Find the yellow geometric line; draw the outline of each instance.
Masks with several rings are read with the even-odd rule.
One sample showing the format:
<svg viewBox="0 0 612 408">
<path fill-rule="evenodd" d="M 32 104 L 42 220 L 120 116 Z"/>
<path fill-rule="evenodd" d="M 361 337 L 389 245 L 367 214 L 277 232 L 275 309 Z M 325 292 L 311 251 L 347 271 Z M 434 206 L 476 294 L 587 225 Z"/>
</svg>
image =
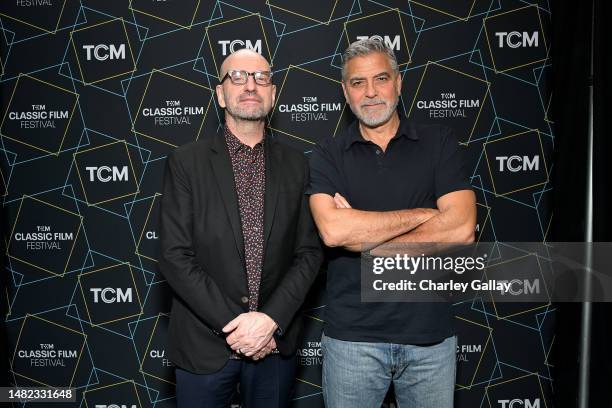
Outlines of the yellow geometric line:
<svg viewBox="0 0 612 408">
<path fill-rule="evenodd" d="M 547 408 L 546 400 L 544 396 L 544 393 L 542 385 L 538 373 L 531 373 L 525 375 L 508 380 L 504 381 L 491 385 L 489 385 L 485 386 L 485 392 L 490 407 L 491 403 L 490 398 L 488 393 L 489 389 L 490 388 L 503 384 L 509 383 L 518 380 L 523 379 L 527 377 L 534 376 L 536 376 L 538 382 L 540 387 L 541 397 L 541 398 L 544 402 L 544 407 Z"/>
<path fill-rule="evenodd" d="M 259 13 L 253 13 L 248 15 L 247 15 L 213 24 L 206 27 L 205 31 L 205 35 L 208 39 L 209 44 L 214 65 L 217 72 L 217 76 L 221 75 L 220 74 L 219 69 L 215 56 L 214 49 L 210 39 L 209 30 L 210 28 L 215 27 L 232 22 L 243 19 L 251 17 L 258 17 L 260 25 L 262 30 L 263 38 L 268 55 L 268 59 L 272 68 L 273 64 L 271 60 L 272 56 L 269 46 L 265 29 L 263 25 L 263 22 Z"/>
<path fill-rule="evenodd" d="M 146 217 L 145 222 L 135 249 L 135 254 L 139 255 L 152 260 L 156 262 L 158 262 L 158 261 L 145 255 L 140 254 L 139 250 L 140 251 L 139 247 L 149 220 L 151 212 L 153 208 L 155 201 L 155 200 L 158 196 L 162 196 L 162 194 L 160 193 L 155 193 L 155 194 L 152 200 Z"/>
<path fill-rule="evenodd" d="M 341 85 L 341 82 L 339 81 L 320 74 L 294 65 L 289 65 L 279 91 L 276 99 L 275 108 L 280 102 L 281 96 L 290 72 L 293 69 L 297 69 L 305 72 L 328 80 L 336 83 Z M 306 139 L 297 136 L 276 128 L 270 126 L 270 129 L 279 132 L 297 139 L 307 143 L 315 145 L 316 143 Z M 346 103 L 343 103 L 343 109 L 339 116 L 332 138 L 335 135 L 342 118 L 342 115 L 346 106 Z M 275 113 L 275 109 L 273 109 L 272 113 L 269 119 L 270 124 L 271 123 Z"/>
<path fill-rule="evenodd" d="M 347 105 L 348 104 L 344 103 L 342 109 L 342 110 L 339 116 L 339 119 L 334 130 L 334 132 L 332 136 L 333 137 L 335 138 L 336 135 L 345 110 Z"/>
<path fill-rule="evenodd" d="M 496 73 L 503 73 L 515 69 L 542 62 L 548 60 L 548 52 L 549 52 L 540 15 L 539 11 L 539 7 L 536 5 L 530 5 L 522 7 L 516 9 L 504 12 L 491 16 L 483 18 L 483 23 L 485 35 L 487 43 L 490 53 L 492 60 L 494 71 Z M 494 18 L 502 15 L 511 13 L 525 9 L 531 7 L 535 7 L 538 15 L 538 19 L 540 23 L 540 31 L 542 34 L 543 39 L 547 57 L 546 58 L 534 61 L 524 64 L 500 70 L 497 69 L 493 53 L 489 36 L 486 27 L 486 20 Z"/>
<path fill-rule="evenodd" d="M 543 238 L 543 242 L 547 242 L 548 240 L 548 234 L 552 221 L 552 217 L 553 219 L 554 214 L 555 213 L 551 212 L 551 216 L 550 216 L 548 224 Z"/>
<path fill-rule="evenodd" d="M 132 4 L 133 0 L 129 0 L 128 9 L 132 10 L 150 17 L 155 18 L 160 20 L 177 26 L 183 28 L 187 29 L 191 29 L 193 25 L 200 4 L 200 0 L 197 0 L 197 1 L 193 15 L 190 24 L 187 26 L 183 25 L 167 19 L 165 19 L 156 15 L 139 10 L 132 7 Z"/>
<path fill-rule="evenodd" d="M 477 322 L 470 320 L 460 316 L 455 315 L 454 317 L 457 319 L 473 324 L 481 327 L 491 331 L 493 330 L 491 327 Z"/>
<path fill-rule="evenodd" d="M 50 34 L 56 34 L 57 30 L 58 30 L 61 19 L 67 0 L 64 0 L 60 12 L 56 25 L 54 30 L 49 30 L 45 28 L 41 27 L 35 25 L 19 19 L 13 16 L 0 12 L 0 16 L 1 16 L 17 21 L 21 23 L 38 29 Z"/>
<path fill-rule="evenodd" d="M 477 202 L 477 206 L 481 206 L 486 208 L 487 213 L 480 229 L 480 234 L 479 234 L 477 239 L 476 242 L 480 242 L 481 238 L 488 220 L 490 219 L 491 207 L 478 203 Z"/>
<path fill-rule="evenodd" d="M 117 140 L 119 141 L 112 142 L 99 146 L 94 147 L 77 152 L 73 153 L 73 160 L 75 163 L 75 167 L 82 187 L 85 200 L 88 206 L 91 206 L 109 202 L 138 194 L 140 191 L 139 186 L 127 144 L 124 140 Z M 136 191 L 131 193 L 93 203 L 90 203 L 87 194 L 79 168 L 78 163 L 76 159 L 76 155 L 94 150 L 118 143 L 123 143 L 126 149 L 128 159 L 133 176 L 134 183 L 136 184 Z"/>
<path fill-rule="evenodd" d="M 403 35 L 403 41 L 407 51 L 409 57 L 407 61 L 402 63 L 398 63 L 398 66 L 409 65 L 412 61 L 411 50 L 409 45 L 407 41 L 407 36 L 404 27 L 400 12 L 398 8 L 393 8 L 395 9 L 390 9 L 380 12 L 357 18 L 351 20 L 344 23 L 344 27 L 343 30 L 345 34 L 348 44 L 352 43 L 349 36 L 348 31 L 348 24 L 361 20 L 377 16 L 383 14 L 391 12 L 396 12 L 397 14 L 400 25 L 400 28 Z"/>
<path fill-rule="evenodd" d="M 425 77 L 430 65 L 434 65 L 436 66 L 476 80 L 486 84 L 486 88 L 485 93 L 481 100 L 482 102 L 475 118 L 474 123 L 471 130 L 467 140 L 464 144 L 469 144 L 471 140 L 474 131 L 478 122 L 479 117 L 486 102 L 486 98 L 489 92 L 490 86 L 490 82 L 477 77 L 458 70 L 438 63 L 434 61 L 428 61 L 425 67 L 414 95 L 414 97 L 408 112 L 407 116 L 410 117 L 411 113 L 416 101 L 418 96 Z"/>
<path fill-rule="evenodd" d="M 171 143 L 150 135 L 141 132 L 136 130 L 135 126 L 140 114 L 142 106 L 148 90 L 154 72 L 156 72 L 188 83 L 192 85 L 200 87 L 210 91 L 210 95 L 208 103 L 205 111 L 202 117 L 201 123 L 194 140 L 199 140 L 199 138 L 213 98 L 213 90 L 205 86 L 169 73 L 155 69 L 154 68 L 149 77 L 146 85 L 135 117 L 133 121 L 131 130 L 137 134 L 154 140 L 158 142 L 166 144 L 173 147 L 177 147 L 178 145 Z"/>
<path fill-rule="evenodd" d="M 334 4 L 332 8 L 332 10 L 327 21 L 328 22 L 318 20 L 301 14 L 291 10 L 286 9 L 282 7 L 272 4 L 271 5 L 271 0 L 266 0 L 265 4 L 271 7 L 284 11 L 288 13 L 293 14 L 306 19 L 325 25 L 329 25 L 330 23 L 335 10 L 338 3 L 338 0 L 334 0 Z"/>
<path fill-rule="evenodd" d="M 492 184 L 494 193 L 496 197 L 502 197 L 516 192 L 521 191 L 543 185 L 547 184 L 549 181 L 549 174 L 544 151 L 539 130 L 537 129 L 531 129 L 526 131 L 521 132 L 483 143 L 483 149 Z M 502 193 L 498 193 L 495 185 L 495 181 L 493 177 L 493 172 L 491 168 L 490 162 L 486 148 L 486 145 L 497 142 L 502 140 L 507 139 L 525 134 L 531 133 L 536 131 L 541 149 L 541 154 L 544 165 L 546 177 L 546 180 L 535 184 L 510 191 Z"/>
<path fill-rule="evenodd" d="M 136 71 L 136 65 L 131 45 L 125 24 L 124 19 L 120 17 L 86 27 L 74 30 L 70 32 L 70 39 L 73 46 L 78 67 L 81 74 L 82 81 L 85 86 L 94 84 L 103 81 L 121 76 Z M 113 22 L 118 20 L 121 21 L 122 27 L 123 27 L 131 58 L 133 62 L 134 69 L 90 82 L 87 82 L 85 79 L 84 73 L 81 66 L 78 51 L 77 51 L 73 36 L 74 32 L 86 30 L 94 27 Z"/>
<path fill-rule="evenodd" d="M 511 317 L 549 307 L 551 304 L 550 297 L 548 291 L 546 287 L 546 283 L 544 283 L 545 287 L 548 297 L 548 303 L 543 305 L 532 308 L 519 311 L 508 315 L 500 316 L 497 309 L 497 305 L 493 296 L 493 290 L 489 291 L 490 296 L 493 307 L 495 311 L 496 318 L 499 320 L 506 320 Z M 527 253 L 529 254 L 519 256 L 515 258 L 510 259 L 493 264 L 488 265 L 487 268 L 484 272 L 485 277 L 489 279 L 487 272 L 489 268 L 513 262 L 529 257 L 536 255 L 535 259 L 538 264 L 538 268 L 543 281 L 545 282 L 543 275 L 541 266 L 538 259 L 537 255 L 532 253 Z"/>
<path fill-rule="evenodd" d="M 554 121 L 549 119 L 548 114 L 550 110 L 550 104 L 551 106 L 553 92 L 551 92 L 547 106 L 545 111 L 544 120 L 549 123 L 554 123 Z"/>
<path fill-rule="evenodd" d="M 19 74 L 9 100 L 6 111 L 0 123 L 0 129 L 4 128 L 4 123 L 9 112 L 17 88 L 22 77 L 25 77 L 30 79 L 74 95 L 76 97 L 69 117 L 58 149 L 56 152 L 50 151 L 12 137 L 2 134 L 3 137 L 44 152 L 53 155 L 58 156 L 64 142 L 75 110 L 79 99 L 79 94 L 57 85 L 53 84 L 23 73 L 19 73 Z"/>
<path fill-rule="evenodd" d="M 296 378 L 296 380 L 307 384 L 313 386 L 317 388 L 322 389 L 322 386 L 318 385 L 308 381 L 298 378 Z"/>
<path fill-rule="evenodd" d="M 139 371 L 143 373 L 159 380 L 175 385 L 175 383 L 163 378 L 159 377 L 156 376 L 145 371 L 144 371 L 143 367 L 145 360 L 147 357 L 152 339 L 155 333 L 156 328 L 160 318 L 162 315 L 166 317 L 168 317 L 168 315 L 164 313 L 158 313 L 154 326 L 148 341 L 147 346 L 144 353 L 142 361 L 140 362 L 140 366 Z"/>
<path fill-rule="evenodd" d="M 94 270 L 94 271 L 85 272 L 78 275 L 77 278 L 82 293 L 83 299 L 87 314 L 89 318 L 89 322 L 92 327 L 101 326 L 107 324 L 112 323 L 129 318 L 139 316 L 143 314 L 143 307 L 140 298 L 138 290 L 133 274 L 130 263 L 128 262 L 124 262 L 118 264 Z M 118 318 L 107 321 L 96 323 L 94 323 L 89 310 L 86 296 L 85 295 L 81 278 L 83 275 L 87 275 L 109 269 L 119 267 L 117 266 L 127 265 L 133 284 L 137 299 L 140 312 L 131 315 Z"/>
<path fill-rule="evenodd" d="M 7 286 L 6 284 L 5 289 L 7 304 L 7 312 L 5 316 L 7 318 L 11 315 L 12 311 L 11 310 L 11 303 L 9 299 L 8 284 Z"/>
<path fill-rule="evenodd" d="M 465 17 L 458 16 L 453 14 L 449 12 L 438 9 L 431 6 L 415 0 L 410 0 L 408 1 L 417 4 L 421 6 L 438 12 L 458 19 L 463 21 L 467 21 L 470 17 L 476 2 L 476 0 L 473 0 L 472 4 L 468 12 L 468 15 Z"/>
<path fill-rule="evenodd" d="M 83 393 L 83 399 L 85 402 L 85 406 L 88 408 L 87 398 L 86 400 L 85 395 L 86 393 L 91 392 L 97 391 L 102 389 L 116 386 L 121 385 L 126 383 L 130 383 L 133 385 L 136 398 L 138 402 L 137 407 L 143 407 L 138 394 L 134 380 L 127 380 L 108 385 L 103 386 L 89 390 L 85 390 Z"/>
<path fill-rule="evenodd" d="M 493 329 L 488 326 L 469 320 L 459 316 L 454 317 L 458 319 L 472 324 L 480 326 L 488 330 L 488 335 L 486 340 L 485 345 L 482 351 L 478 362 L 474 370 L 474 373 L 471 380 L 470 384 L 466 386 L 457 383 L 456 385 L 461 389 L 470 389 L 473 385 L 481 363 L 483 359 L 488 345 L 492 337 L 492 333 Z"/>
<path fill-rule="evenodd" d="M 0 197 L 3 197 L 8 195 L 8 187 L 5 180 L 1 167 L 0 168 L 0 180 L 2 184 L 2 188 L 3 192 L 1 196 L 0 194 Z"/>
<path fill-rule="evenodd" d="M 11 231 L 10 237 L 14 237 L 14 232 L 16 227 L 25 198 L 29 198 L 30 199 L 49 206 L 65 212 L 79 218 L 79 222 L 76 233 L 74 238 L 72 247 L 69 253 L 64 270 L 61 274 L 59 274 L 34 264 L 15 256 L 10 254 L 9 251 L 10 245 L 7 245 L 5 254 L 9 257 L 15 259 L 28 265 L 52 274 L 59 277 L 63 277 L 65 274 L 72 255 L 73 250 L 77 240 L 79 231 L 81 226 L 83 222 L 83 216 L 50 203 L 44 201 L 34 197 L 27 195 L 23 195 L 17 213 L 13 227 Z"/>
<path fill-rule="evenodd" d="M 553 345 L 555 340 L 555 335 L 553 335 L 553 337 L 551 341 L 550 346 L 548 350 L 545 354 L 545 358 L 544 363 L 545 364 L 549 366 L 554 367 L 554 365 L 550 364 L 548 361 L 550 353 L 552 350 Z"/>
<path fill-rule="evenodd" d="M 14 361 L 19 347 L 19 343 L 27 318 L 34 318 L 59 327 L 68 331 L 70 331 L 83 336 L 83 341 L 79 355 L 75 363 L 75 368 L 70 381 L 69 387 L 71 386 L 79 364 L 87 337 L 87 335 L 71 328 L 62 325 L 52 321 L 42 318 L 38 316 L 26 313 L 25 317 L 22 323 L 16 342 L 15 350 L 11 362 L 11 369 L 14 365 Z M 22 377 L 43 385 L 49 387 L 53 387 L 50 385 L 45 383 L 18 373 L 13 370 L 13 373 Z"/>
</svg>

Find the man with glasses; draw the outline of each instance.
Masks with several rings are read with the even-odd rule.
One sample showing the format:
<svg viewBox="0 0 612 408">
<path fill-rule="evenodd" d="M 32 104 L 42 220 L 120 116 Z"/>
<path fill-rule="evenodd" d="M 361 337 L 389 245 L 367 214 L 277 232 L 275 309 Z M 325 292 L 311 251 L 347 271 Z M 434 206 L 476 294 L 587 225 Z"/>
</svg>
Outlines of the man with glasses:
<svg viewBox="0 0 612 408">
<path fill-rule="evenodd" d="M 221 66 L 216 94 L 219 105 L 225 109 L 225 124 L 215 136 L 180 146 L 167 157 L 160 216 L 161 254 L 158 267 L 174 291 L 167 348 L 169 358 L 176 366 L 177 402 L 180 407 L 228 407 L 238 382 L 243 405 L 249 407 L 282 407 L 288 405 L 295 375 L 295 352 L 301 323 L 298 311 L 319 269 L 322 259 L 320 244 L 304 192 L 308 182 L 308 167 L 303 155 L 286 147 L 265 134 L 265 120 L 274 103 L 276 90 L 268 62 L 256 52 L 244 49 L 229 55 Z"/>
</svg>

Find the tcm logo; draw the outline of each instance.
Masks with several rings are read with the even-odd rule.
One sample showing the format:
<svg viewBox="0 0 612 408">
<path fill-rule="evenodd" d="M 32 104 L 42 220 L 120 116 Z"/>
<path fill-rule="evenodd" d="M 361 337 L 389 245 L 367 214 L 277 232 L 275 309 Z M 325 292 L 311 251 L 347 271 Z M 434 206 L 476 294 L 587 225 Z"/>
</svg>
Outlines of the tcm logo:
<svg viewBox="0 0 612 408">
<path fill-rule="evenodd" d="M 222 40 L 218 41 L 222 48 L 222 55 L 225 56 L 229 53 L 233 53 L 239 49 L 246 48 L 254 51 L 262 55 L 262 40 L 260 39 L 255 41 L 255 43 L 251 42 L 251 40 L 242 40 L 238 39 L 233 41 L 229 40 Z"/>
<path fill-rule="evenodd" d="M 501 404 L 501 408 L 540 408 L 540 399 L 538 398 L 533 401 L 527 399 L 521 400 L 523 399 L 503 400 L 498 400 L 498 403 Z"/>
<path fill-rule="evenodd" d="M 113 289 L 115 288 L 90 288 L 90 292 L 93 292 L 94 298 L 94 303 L 98 303 L 100 299 L 106 304 L 115 303 L 132 303 L 132 288 L 123 289 L 121 288 Z"/>
<path fill-rule="evenodd" d="M 400 51 L 401 46 L 400 35 L 396 35 L 393 39 L 389 36 L 385 35 L 384 37 L 379 35 L 375 35 L 371 36 L 356 36 L 357 40 L 374 39 L 383 42 L 386 46 L 395 51 Z"/>
<path fill-rule="evenodd" d="M 92 60 L 92 57 L 99 61 L 112 60 L 124 60 L 126 57 L 126 51 L 125 44 L 122 44 L 117 47 L 113 44 L 108 45 L 104 44 L 100 44 L 98 45 L 85 45 L 81 46 L 86 50 L 86 58 L 88 61 Z"/>
<path fill-rule="evenodd" d="M 97 180 L 104 183 L 111 181 L 128 181 L 128 166 L 122 166 L 121 168 L 116 166 L 108 167 L 110 166 L 102 166 L 98 167 L 94 166 L 89 166 L 85 168 L 89 173 L 89 181 L 93 182 Z"/>
<path fill-rule="evenodd" d="M 95 408 L 137 408 L 137 405 L 133 404 L 130 406 L 122 404 L 123 405 L 111 404 L 107 405 L 103 404 L 95 404 Z"/>
<path fill-rule="evenodd" d="M 530 158 L 529 156 L 520 156 L 514 155 L 512 156 L 498 156 L 494 159 L 499 162 L 499 171 L 503 172 L 506 170 L 513 172 L 539 170 L 540 164 L 540 158 L 538 154 Z"/>
<path fill-rule="evenodd" d="M 519 279 L 513 279 L 509 281 L 507 280 L 500 280 L 500 282 L 507 285 L 507 292 L 502 289 L 501 294 L 503 295 L 508 294 L 516 296 L 524 294 L 540 294 L 540 283 L 539 279 L 530 280 L 526 279 L 521 280 Z"/>
<path fill-rule="evenodd" d="M 521 47 L 539 47 L 539 32 L 535 31 L 530 34 L 527 32 L 510 31 L 512 32 L 496 32 L 495 35 L 498 39 L 498 47 L 503 48 L 506 46 L 514 49 Z"/>
</svg>

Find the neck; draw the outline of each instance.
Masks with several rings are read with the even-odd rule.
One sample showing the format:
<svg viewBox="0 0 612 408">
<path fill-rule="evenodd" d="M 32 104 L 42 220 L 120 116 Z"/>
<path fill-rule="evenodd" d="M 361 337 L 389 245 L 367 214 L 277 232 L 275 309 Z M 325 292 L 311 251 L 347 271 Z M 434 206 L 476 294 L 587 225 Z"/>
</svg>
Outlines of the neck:
<svg viewBox="0 0 612 408">
<path fill-rule="evenodd" d="M 226 114 L 226 124 L 231 132 L 244 144 L 245 144 L 252 148 L 263 139 L 265 124 L 264 120 L 252 121 L 242 120 L 236 119 Z"/>
<path fill-rule="evenodd" d="M 376 127 L 369 127 L 361 122 L 359 122 L 359 129 L 364 139 L 371 141 L 379 146 L 384 150 L 385 150 L 388 143 L 396 134 L 400 124 L 399 114 L 395 112 L 388 121 L 383 124 Z"/>
</svg>

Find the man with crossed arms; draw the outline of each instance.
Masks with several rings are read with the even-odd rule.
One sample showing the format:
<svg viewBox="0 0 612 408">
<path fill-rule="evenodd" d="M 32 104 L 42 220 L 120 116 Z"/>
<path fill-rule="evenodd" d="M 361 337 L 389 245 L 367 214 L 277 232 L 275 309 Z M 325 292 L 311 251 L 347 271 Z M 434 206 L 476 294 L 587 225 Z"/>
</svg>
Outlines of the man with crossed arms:
<svg viewBox="0 0 612 408">
<path fill-rule="evenodd" d="M 360 303 L 360 251 L 383 243 L 440 242 L 473 242 L 476 216 L 475 196 L 467 179 L 464 161 L 456 139 L 450 129 L 442 126 L 415 124 L 400 116 L 396 110 L 401 88 L 401 78 L 393 51 L 377 40 L 359 40 L 350 45 L 343 56 L 342 87 L 346 99 L 357 119 L 344 133 L 325 140 L 314 148 L 310 161 L 310 205 L 319 233 L 328 247 L 327 296 L 324 333 L 322 337 L 323 365 L 323 395 L 327 408 L 369 408 L 380 407 L 392 381 L 399 407 L 428 408 L 452 408 L 455 380 L 456 348 L 450 305 L 446 303 Z"/>
</svg>

